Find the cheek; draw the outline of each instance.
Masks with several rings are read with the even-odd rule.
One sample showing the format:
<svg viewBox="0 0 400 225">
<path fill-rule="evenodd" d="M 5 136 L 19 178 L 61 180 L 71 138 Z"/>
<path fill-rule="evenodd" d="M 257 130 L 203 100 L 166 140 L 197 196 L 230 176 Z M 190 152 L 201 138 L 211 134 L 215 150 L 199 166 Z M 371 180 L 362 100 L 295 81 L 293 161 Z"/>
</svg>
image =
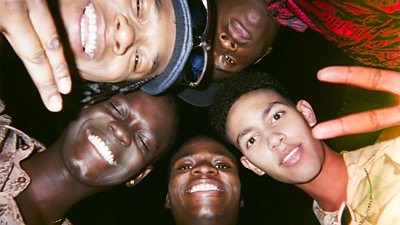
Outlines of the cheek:
<svg viewBox="0 0 400 225">
<path fill-rule="evenodd" d="M 78 60 L 77 63 L 78 70 L 81 72 L 81 77 L 87 80 L 97 82 L 117 82 L 126 80 L 129 73 L 129 57 L 125 56 L 117 58 L 111 58 L 102 60 L 108 63 L 103 63 L 99 61 L 92 61 L 88 62 L 85 60 Z"/>
</svg>

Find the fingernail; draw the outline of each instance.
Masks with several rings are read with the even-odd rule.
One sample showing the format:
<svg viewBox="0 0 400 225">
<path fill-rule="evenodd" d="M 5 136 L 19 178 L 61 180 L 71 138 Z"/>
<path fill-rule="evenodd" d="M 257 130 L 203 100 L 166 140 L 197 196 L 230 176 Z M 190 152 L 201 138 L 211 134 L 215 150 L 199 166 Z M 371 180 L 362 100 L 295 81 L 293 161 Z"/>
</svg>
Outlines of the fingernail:
<svg viewBox="0 0 400 225">
<path fill-rule="evenodd" d="M 333 76 L 335 76 L 336 73 L 335 73 L 337 69 L 332 67 L 327 67 L 329 68 L 325 68 L 318 71 L 317 75 L 319 79 L 325 79 L 329 78 Z"/>
<path fill-rule="evenodd" d="M 50 111 L 55 112 L 57 112 L 61 110 L 62 108 L 62 100 L 60 96 L 58 95 L 54 95 L 56 96 L 52 96 L 49 100 L 49 104 L 48 107 Z"/>
<path fill-rule="evenodd" d="M 63 94 L 68 94 L 71 90 L 71 80 L 68 78 L 67 77 L 60 79 L 58 82 L 58 86 L 59 92 L 61 92 Z"/>
</svg>

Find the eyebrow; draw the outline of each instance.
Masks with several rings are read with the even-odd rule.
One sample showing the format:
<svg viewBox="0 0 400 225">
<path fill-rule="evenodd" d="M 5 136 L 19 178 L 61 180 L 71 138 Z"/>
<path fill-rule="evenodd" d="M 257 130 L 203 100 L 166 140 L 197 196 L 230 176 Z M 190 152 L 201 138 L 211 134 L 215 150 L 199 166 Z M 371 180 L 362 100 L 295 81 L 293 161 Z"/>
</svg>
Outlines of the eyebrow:
<svg viewBox="0 0 400 225">
<path fill-rule="evenodd" d="M 276 105 L 283 105 L 285 104 L 281 101 L 275 101 L 267 104 L 267 105 L 264 109 L 261 115 L 261 119 L 264 120 L 265 118 Z M 236 140 L 236 144 L 239 146 L 240 146 L 239 142 L 243 137 L 244 136 L 253 130 L 253 127 L 250 127 L 246 128 L 239 133 Z"/>
</svg>

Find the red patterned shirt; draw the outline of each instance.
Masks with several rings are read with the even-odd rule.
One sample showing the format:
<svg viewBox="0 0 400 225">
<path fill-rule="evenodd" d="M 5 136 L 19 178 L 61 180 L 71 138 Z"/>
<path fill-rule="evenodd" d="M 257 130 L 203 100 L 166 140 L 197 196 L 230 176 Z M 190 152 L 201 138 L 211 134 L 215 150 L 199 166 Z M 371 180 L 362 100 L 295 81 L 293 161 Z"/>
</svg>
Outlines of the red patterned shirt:
<svg viewBox="0 0 400 225">
<path fill-rule="evenodd" d="M 271 2 L 268 8 L 272 16 L 284 26 L 289 26 L 299 31 L 303 31 L 308 27 L 322 34 L 329 40 L 337 44 L 338 47 L 355 60 L 368 66 L 372 66 L 400 71 L 400 0 L 342 0 L 338 1 L 330 0 L 293 0 L 279 1 L 280 0 Z"/>
</svg>

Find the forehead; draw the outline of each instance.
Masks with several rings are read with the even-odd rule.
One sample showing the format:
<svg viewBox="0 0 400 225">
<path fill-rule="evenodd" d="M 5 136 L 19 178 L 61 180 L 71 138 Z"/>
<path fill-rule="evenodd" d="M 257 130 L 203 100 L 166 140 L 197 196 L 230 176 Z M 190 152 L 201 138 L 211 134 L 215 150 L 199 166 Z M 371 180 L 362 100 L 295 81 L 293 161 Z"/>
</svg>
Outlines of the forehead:
<svg viewBox="0 0 400 225">
<path fill-rule="evenodd" d="M 239 117 L 246 116 L 255 116 L 253 111 L 263 110 L 269 104 L 276 102 L 280 102 L 286 105 L 291 105 L 289 101 L 283 97 L 278 93 L 272 90 L 268 89 L 259 89 L 244 94 L 237 99 L 229 110 L 227 117 L 227 123 L 232 119 Z M 253 113 L 248 113 L 251 111 Z"/>
<path fill-rule="evenodd" d="M 202 138 L 198 139 L 192 140 L 184 144 L 178 151 L 175 155 L 173 159 L 173 163 L 182 158 L 189 157 L 196 157 L 203 156 L 208 159 L 210 160 L 215 157 L 222 157 L 227 158 L 233 161 L 235 161 L 234 157 L 225 146 L 218 142 L 214 140 L 206 138 Z"/>
</svg>

